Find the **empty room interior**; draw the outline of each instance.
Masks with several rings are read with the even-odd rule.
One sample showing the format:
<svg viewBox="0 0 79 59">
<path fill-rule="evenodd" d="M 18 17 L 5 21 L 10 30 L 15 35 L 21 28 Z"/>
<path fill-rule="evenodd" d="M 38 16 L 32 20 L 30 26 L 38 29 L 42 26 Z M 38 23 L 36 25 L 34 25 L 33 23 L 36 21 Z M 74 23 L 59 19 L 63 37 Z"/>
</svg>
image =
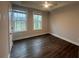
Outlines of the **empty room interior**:
<svg viewBox="0 0 79 59">
<path fill-rule="evenodd" d="M 77 1 L 0 1 L 0 58 L 78 58 L 79 56 L 79 2 Z"/>
</svg>

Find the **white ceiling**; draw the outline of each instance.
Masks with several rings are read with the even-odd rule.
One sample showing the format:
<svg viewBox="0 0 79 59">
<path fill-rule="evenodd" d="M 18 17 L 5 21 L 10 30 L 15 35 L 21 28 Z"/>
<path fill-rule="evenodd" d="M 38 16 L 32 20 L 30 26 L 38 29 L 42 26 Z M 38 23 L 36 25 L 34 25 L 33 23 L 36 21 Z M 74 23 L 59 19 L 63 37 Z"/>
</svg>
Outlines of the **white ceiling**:
<svg viewBox="0 0 79 59">
<path fill-rule="evenodd" d="M 44 8 L 43 4 L 44 4 L 45 1 L 15 1 L 11 3 L 19 5 L 26 7 L 33 8 L 45 11 L 50 11 L 63 6 L 70 4 L 74 3 L 73 2 L 65 1 L 48 1 L 48 3 L 52 4 L 52 6 L 48 8 Z M 53 6 L 53 4 L 54 4 L 54 5 Z"/>
</svg>

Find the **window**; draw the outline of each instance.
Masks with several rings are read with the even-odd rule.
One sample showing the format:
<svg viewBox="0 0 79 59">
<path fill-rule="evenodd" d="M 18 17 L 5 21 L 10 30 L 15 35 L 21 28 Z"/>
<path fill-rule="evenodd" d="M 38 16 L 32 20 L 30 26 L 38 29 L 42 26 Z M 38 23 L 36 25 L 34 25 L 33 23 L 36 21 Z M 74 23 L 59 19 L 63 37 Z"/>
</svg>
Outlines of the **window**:
<svg viewBox="0 0 79 59">
<path fill-rule="evenodd" d="M 13 32 L 17 32 L 26 31 L 26 24 L 27 26 L 26 21 L 27 16 L 26 18 L 27 15 L 25 11 L 15 10 L 13 12 L 12 10 L 12 15 L 13 27 Z"/>
<path fill-rule="evenodd" d="M 41 30 L 42 28 L 42 15 L 37 14 L 33 14 L 34 24 L 34 30 Z"/>
</svg>

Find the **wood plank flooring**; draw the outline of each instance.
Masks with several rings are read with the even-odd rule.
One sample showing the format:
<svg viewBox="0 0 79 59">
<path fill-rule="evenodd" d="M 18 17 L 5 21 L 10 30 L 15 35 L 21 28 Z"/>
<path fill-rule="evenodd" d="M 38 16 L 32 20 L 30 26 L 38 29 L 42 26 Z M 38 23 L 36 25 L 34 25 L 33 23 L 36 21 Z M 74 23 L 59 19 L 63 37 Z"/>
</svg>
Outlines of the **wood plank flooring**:
<svg viewBox="0 0 79 59">
<path fill-rule="evenodd" d="M 78 58 L 78 55 L 79 47 L 75 45 L 63 40 L 53 36 L 49 34 L 44 34 L 46 35 L 42 35 L 38 36 L 25 39 L 21 40 L 14 41 L 14 43 L 11 53 L 11 58 Z"/>
</svg>

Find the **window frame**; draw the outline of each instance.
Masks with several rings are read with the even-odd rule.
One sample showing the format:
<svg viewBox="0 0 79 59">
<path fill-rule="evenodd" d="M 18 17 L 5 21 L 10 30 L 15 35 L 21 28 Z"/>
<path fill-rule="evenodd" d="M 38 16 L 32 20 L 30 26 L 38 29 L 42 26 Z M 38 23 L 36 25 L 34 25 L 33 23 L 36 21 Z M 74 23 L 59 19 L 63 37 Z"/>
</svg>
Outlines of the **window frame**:
<svg viewBox="0 0 79 59">
<path fill-rule="evenodd" d="M 43 15 L 40 13 L 33 13 L 33 30 L 36 31 L 41 31 L 43 28 Z M 41 28 L 39 29 L 35 29 L 34 26 L 34 15 L 40 15 L 41 17 Z"/>
<path fill-rule="evenodd" d="M 28 27 L 27 21 L 28 19 L 28 15 L 27 11 L 21 12 L 20 11 L 22 10 L 16 10 L 18 11 L 12 10 L 12 24 L 13 28 L 12 26 L 13 30 L 13 33 L 18 33 L 27 31 L 28 30 L 27 26 Z M 13 18 L 13 14 L 14 12 L 18 13 L 22 13 L 25 14 L 25 20 L 24 19 L 23 21 L 25 21 L 25 26 L 25 30 L 19 31 L 15 31 L 14 25 L 15 26 Z M 17 21 L 22 21 L 22 20 L 14 20 Z"/>
</svg>

